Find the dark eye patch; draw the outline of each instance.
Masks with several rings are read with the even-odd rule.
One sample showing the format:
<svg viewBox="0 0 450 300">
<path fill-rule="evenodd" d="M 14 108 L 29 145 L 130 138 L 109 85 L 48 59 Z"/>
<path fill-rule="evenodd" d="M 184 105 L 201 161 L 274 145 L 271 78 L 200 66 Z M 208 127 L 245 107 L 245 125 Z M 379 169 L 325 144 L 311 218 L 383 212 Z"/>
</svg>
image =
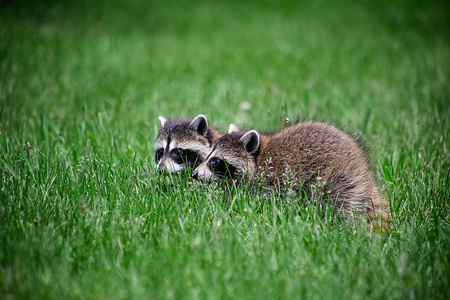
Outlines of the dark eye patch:
<svg viewBox="0 0 450 300">
<path fill-rule="evenodd" d="M 164 149 L 163 148 L 159 148 L 155 150 L 155 161 L 158 162 L 160 161 L 164 153 Z"/>
<path fill-rule="evenodd" d="M 186 149 L 182 149 L 176 148 L 178 149 L 173 149 L 170 154 L 170 156 L 175 163 L 180 164 L 186 163 L 187 164 L 192 166 L 197 165 L 201 163 L 201 160 L 198 154 L 194 151 L 193 151 Z"/>
<path fill-rule="evenodd" d="M 230 178 L 234 179 L 236 176 L 237 170 L 233 165 L 229 164 L 224 160 L 217 157 L 215 157 L 210 160 L 210 167 L 212 171 L 213 171 L 215 175 L 221 178 Z"/>
</svg>

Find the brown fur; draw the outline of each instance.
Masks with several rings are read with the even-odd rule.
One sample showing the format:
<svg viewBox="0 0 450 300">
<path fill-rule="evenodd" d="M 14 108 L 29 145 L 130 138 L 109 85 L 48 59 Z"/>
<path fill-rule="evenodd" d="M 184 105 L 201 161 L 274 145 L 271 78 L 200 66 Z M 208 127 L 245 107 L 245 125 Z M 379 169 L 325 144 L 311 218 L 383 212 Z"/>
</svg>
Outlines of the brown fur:
<svg viewBox="0 0 450 300">
<path fill-rule="evenodd" d="M 241 131 L 233 132 L 223 136 L 215 142 L 207 160 L 194 171 L 200 174 L 200 178 L 207 178 L 209 174 L 205 169 L 211 169 L 211 158 L 218 157 L 225 161 L 234 170 L 245 173 L 252 182 L 262 178 L 264 184 L 274 187 L 283 186 L 287 173 L 291 173 L 295 181 L 294 186 L 310 198 L 314 198 L 316 191 L 320 188 L 328 205 L 332 205 L 336 210 L 343 211 L 347 218 L 352 219 L 354 213 L 363 213 L 370 219 L 376 216 L 380 216 L 387 221 L 387 215 L 370 171 L 366 155 L 355 139 L 330 124 L 309 121 L 286 127 L 283 131 L 270 135 L 260 135 L 253 131 L 260 139 L 256 139 L 250 132 Z M 255 148 L 252 143 L 259 143 Z"/>
</svg>

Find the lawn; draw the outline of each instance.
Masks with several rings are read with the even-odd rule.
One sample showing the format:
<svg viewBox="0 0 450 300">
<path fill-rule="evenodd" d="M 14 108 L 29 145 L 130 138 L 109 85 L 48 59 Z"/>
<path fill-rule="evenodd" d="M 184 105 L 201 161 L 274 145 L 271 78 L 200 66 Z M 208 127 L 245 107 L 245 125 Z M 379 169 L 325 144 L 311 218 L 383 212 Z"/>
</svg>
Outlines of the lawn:
<svg viewBox="0 0 450 300">
<path fill-rule="evenodd" d="M 0 1 L 0 298 L 5 299 L 328 299 L 446 299 L 450 293 L 450 40 L 450 6 L 444 1 L 142 1 L 50 1 Z M 275 198 L 270 201 L 257 201 L 239 185 L 232 194 L 215 184 L 198 187 L 187 173 L 168 177 L 157 173 L 154 162 L 154 143 L 158 129 L 157 117 L 186 118 L 206 113 L 210 123 L 224 133 L 230 123 L 261 130 L 282 129 L 284 118 L 326 120 L 362 136 L 369 149 L 374 177 L 391 213 L 390 228 L 385 231 L 362 224 L 352 228 L 314 207 Z"/>
</svg>

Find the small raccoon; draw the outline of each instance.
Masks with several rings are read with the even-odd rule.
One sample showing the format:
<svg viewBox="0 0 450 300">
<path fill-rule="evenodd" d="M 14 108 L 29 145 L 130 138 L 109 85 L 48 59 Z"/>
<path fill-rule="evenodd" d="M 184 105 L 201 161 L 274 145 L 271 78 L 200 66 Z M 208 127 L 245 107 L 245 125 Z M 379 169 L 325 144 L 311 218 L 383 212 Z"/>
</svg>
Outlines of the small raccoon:
<svg viewBox="0 0 450 300">
<path fill-rule="evenodd" d="M 203 115 L 199 115 L 194 120 L 184 120 L 170 121 L 162 116 L 158 117 L 161 127 L 156 140 L 155 147 L 155 159 L 158 171 L 172 173 L 180 172 L 189 166 L 194 168 L 204 161 L 208 154 L 212 143 L 220 137 L 216 130 L 208 126 L 207 118 Z"/>
<path fill-rule="evenodd" d="M 355 139 L 330 124 L 319 122 L 309 121 L 286 127 L 283 131 L 269 135 L 260 134 L 255 130 L 241 131 L 231 124 L 229 133 L 218 139 L 213 145 L 207 159 L 194 170 L 192 175 L 195 179 L 206 180 L 218 180 L 242 178 L 242 174 L 252 183 L 262 182 L 264 186 L 283 192 L 284 181 L 289 177 L 294 179 L 293 188 L 311 199 L 317 198 L 319 188 L 322 193 L 320 197 L 322 202 L 340 212 L 349 220 L 353 219 L 354 213 L 363 214 L 370 219 L 374 216 L 380 215 L 386 220 L 387 214 L 384 209 L 368 165 L 368 158 Z"/>
</svg>

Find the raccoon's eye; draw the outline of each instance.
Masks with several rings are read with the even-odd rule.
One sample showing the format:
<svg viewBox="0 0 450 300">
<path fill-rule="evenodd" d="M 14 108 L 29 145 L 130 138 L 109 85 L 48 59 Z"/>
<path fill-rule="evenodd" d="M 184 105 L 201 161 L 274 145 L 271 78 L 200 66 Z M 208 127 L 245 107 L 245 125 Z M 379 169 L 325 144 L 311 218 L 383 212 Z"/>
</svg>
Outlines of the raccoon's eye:
<svg viewBox="0 0 450 300">
<path fill-rule="evenodd" d="M 221 161 L 222 160 L 216 157 L 215 157 L 211 159 L 211 167 L 214 168 L 216 168 L 220 163 Z"/>
<path fill-rule="evenodd" d="M 184 156 L 184 152 L 183 149 L 178 148 L 173 150 L 173 155 L 176 157 L 182 157 Z"/>
<path fill-rule="evenodd" d="M 156 148 L 155 155 L 155 161 L 158 162 L 162 157 L 164 153 L 164 149 L 162 148 L 158 148 L 157 150 Z"/>
</svg>

